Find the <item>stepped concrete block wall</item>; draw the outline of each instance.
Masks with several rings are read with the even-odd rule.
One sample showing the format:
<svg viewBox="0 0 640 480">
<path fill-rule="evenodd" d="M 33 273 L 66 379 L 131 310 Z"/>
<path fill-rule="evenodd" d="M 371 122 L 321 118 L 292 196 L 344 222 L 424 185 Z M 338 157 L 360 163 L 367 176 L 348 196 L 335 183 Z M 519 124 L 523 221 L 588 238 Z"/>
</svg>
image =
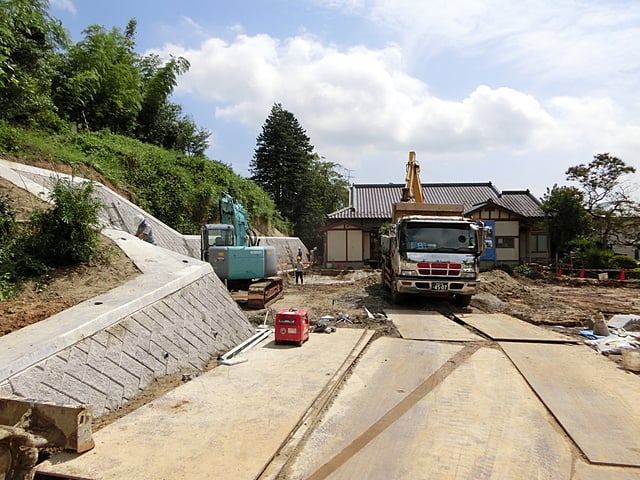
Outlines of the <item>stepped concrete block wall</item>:
<svg viewBox="0 0 640 480">
<path fill-rule="evenodd" d="M 45 320 L 0 338 L 0 395 L 4 396 L 73 404 L 93 404 L 95 416 L 100 416 L 120 407 L 146 387 L 158 376 L 179 372 L 184 369 L 199 370 L 214 358 L 253 335 L 253 328 L 208 264 L 142 242 L 128 234 L 113 230 L 105 231 L 146 273 L 107 293 L 77 305 Z"/>
<path fill-rule="evenodd" d="M 201 369 L 208 361 L 250 337 L 253 333 L 253 327 L 209 265 L 194 258 L 185 237 L 165 226 L 158 229 L 168 248 L 153 246 L 136 238 L 126 231 L 105 228 L 102 233 L 110 238 L 131 258 L 142 273 L 139 277 L 107 293 L 81 303 L 47 319 L 0 338 L 0 396 L 75 404 L 80 403 L 94 404 L 94 416 L 100 416 L 121 406 L 161 375 L 176 373 L 183 369 Z M 17 185 L 46 200 L 49 193 L 47 187 L 51 172 L 0 160 L 0 175 Z M 97 187 L 101 198 L 113 199 L 111 213 L 106 212 L 102 221 L 110 226 L 112 217 L 125 219 L 116 226 L 126 227 L 127 219 L 145 212 L 105 187 Z"/>
</svg>

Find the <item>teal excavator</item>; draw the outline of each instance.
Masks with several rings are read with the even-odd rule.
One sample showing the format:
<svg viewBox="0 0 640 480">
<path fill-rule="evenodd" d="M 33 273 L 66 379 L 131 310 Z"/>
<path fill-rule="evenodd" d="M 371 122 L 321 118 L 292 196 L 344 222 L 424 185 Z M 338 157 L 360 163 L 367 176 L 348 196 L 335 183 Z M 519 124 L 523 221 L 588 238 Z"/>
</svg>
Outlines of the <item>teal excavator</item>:
<svg viewBox="0 0 640 480">
<path fill-rule="evenodd" d="M 204 224 L 201 230 L 201 259 L 211 264 L 215 272 L 230 291 L 248 291 L 247 306 L 253 309 L 262 309 L 280 297 L 283 291 L 283 283 L 281 278 L 277 277 L 277 258 L 275 246 L 260 246 L 258 237 L 249 222 L 248 215 L 244 207 L 229 194 L 223 193 L 220 200 L 220 216 L 221 224 Z"/>
</svg>

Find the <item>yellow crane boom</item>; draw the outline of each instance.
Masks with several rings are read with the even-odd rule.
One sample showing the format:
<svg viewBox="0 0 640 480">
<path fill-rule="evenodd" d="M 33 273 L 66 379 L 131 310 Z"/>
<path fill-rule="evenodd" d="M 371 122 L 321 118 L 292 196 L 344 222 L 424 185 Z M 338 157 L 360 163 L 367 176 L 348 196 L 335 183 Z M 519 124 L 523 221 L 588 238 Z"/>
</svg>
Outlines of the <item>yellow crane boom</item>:
<svg viewBox="0 0 640 480">
<path fill-rule="evenodd" d="M 419 174 L 420 170 L 420 167 L 416 161 L 416 153 L 412 151 L 409 154 L 409 159 L 407 164 L 406 181 L 405 186 L 402 191 L 402 196 L 401 201 L 405 202 L 424 203 L 424 199 L 422 193 L 422 187 Z"/>
</svg>

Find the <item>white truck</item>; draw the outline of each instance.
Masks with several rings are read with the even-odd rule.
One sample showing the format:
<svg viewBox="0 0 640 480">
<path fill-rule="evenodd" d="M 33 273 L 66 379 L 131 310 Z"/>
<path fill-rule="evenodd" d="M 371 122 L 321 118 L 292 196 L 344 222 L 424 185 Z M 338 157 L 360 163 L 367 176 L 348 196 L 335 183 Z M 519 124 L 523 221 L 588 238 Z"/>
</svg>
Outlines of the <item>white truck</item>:
<svg viewBox="0 0 640 480">
<path fill-rule="evenodd" d="M 400 202 L 393 204 L 392 221 L 389 233 L 381 236 L 382 264 L 382 283 L 384 288 L 390 291 L 393 303 L 402 303 L 406 295 L 418 295 L 450 298 L 456 306 L 467 307 L 477 291 L 479 282 L 479 259 L 485 249 L 492 246 L 492 230 L 479 221 L 463 217 L 463 205 L 424 203 L 419 176 L 419 168 L 415 161 L 415 153 L 411 151 L 407 171 L 407 183 Z"/>
</svg>

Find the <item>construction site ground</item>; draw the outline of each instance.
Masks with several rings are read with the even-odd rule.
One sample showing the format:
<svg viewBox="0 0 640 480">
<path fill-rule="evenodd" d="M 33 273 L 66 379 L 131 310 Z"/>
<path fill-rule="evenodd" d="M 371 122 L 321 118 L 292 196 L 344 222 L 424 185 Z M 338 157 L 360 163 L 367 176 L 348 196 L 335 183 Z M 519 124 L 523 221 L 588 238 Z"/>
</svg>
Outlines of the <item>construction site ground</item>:
<svg viewBox="0 0 640 480">
<path fill-rule="evenodd" d="M 94 424 L 96 448 L 74 459 L 68 454 L 55 456 L 41 465 L 43 471 L 86 478 L 342 478 L 640 478 L 638 447 L 624 432 L 640 429 L 640 378 L 621 369 L 619 355 L 604 357 L 586 346 L 578 332 L 599 314 L 640 313 L 638 283 L 549 277 L 533 280 L 496 271 L 482 273 L 482 290 L 469 309 L 457 310 L 444 300 L 410 299 L 404 307 L 393 306 L 379 283 L 379 271 L 363 270 L 336 272 L 309 269 L 302 286 L 285 276 L 285 296 L 265 310 L 245 312 L 253 324 L 272 324 L 275 311 L 290 308 L 308 308 L 312 319 L 343 314 L 347 321 L 329 323 L 337 328 L 334 333 L 315 332 L 303 347 L 273 344 L 273 336 L 242 356 L 248 361 L 234 366 L 218 366 L 214 360 L 204 372 L 186 372 L 162 378 L 127 407 L 99 419 Z M 87 287 L 92 269 L 115 274 L 116 264 L 85 266 L 76 282 L 52 275 L 45 291 L 23 293 L 23 306 L 40 301 L 37 295 L 72 297 L 75 283 Z M 521 319 L 532 330 L 514 332 L 524 342 L 491 338 L 491 328 L 481 331 L 484 312 L 508 319 L 509 330 Z M 562 342 L 544 342 L 547 335 L 562 335 Z M 2 302 L 3 319 L 12 315 Z M 600 421 L 596 411 L 607 411 Z M 537 371 L 528 372 L 530 365 L 538 365 Z"/>
<path fill-rule="evenodd" d="M 594 314 L 638 313 L 637 285 L 547 278 L 534 281 L 496 271 L 483 273 L 483 291 L 468 309 L 456 310 L 446 301 L 415 299 L 404 306 L 392 306 L 379 284 L 379 272 L 361 270 L 330 275 L 326 272 L 306 273 L 305 284 L 296 286 L 288 276 L 284 296 L 267 310 L 246 313 L 255 324 L 270 323 L 274 312 L 288 308 L 308 308 L 314 319 L 328 315 L 349 320 L 330 323 L 337 331 L 313 333 L 305 345 L 275 345 L 272 336 L 241 356 L 245 362 L 177 378 L 178 387 L 123 416 L 95 432 L 96 449 L 81 455 L 61 454 L 39 466 L 45 472 L 95 479 L 156 478 L 280 478 L 285 479 L 418 478 L 461 479 L 479 478 L 622 479 L 640 478 L 640 456 L 635 435 L 640 427 L 640 378 L 585 345 L 577 333 Z"/>
<path fill-rule="evenodd" d="M 392 305 L 376 270 L 328 271 L 310 267 L 301 286 L 285 275 L 285 296 L 265 310 L 245 312 L 254 325 L 272 324 L 275 311 L 291 308 L 307 308 L 314 320 L 330 315 L 335 332 L 315 332 L 304 346 L 275 345 L 272 336 L 242 356 L 247 362 L 220 367 L 214 359 L 202 372 L 184 372 L 161 378 L 125 407 L 94 421 L 96 448 L 76 458 L 67 454 L 52 457 L 40 466 L 43 471 L 94 479 L 223 478 L 476 478 L 623 479 L 640 478 L 640 452 L 636 438 L 640 425 L 640 377 L 622 368 L 620 355 L 601 356 L 588 347 L 578 332 L 600 317 L 607 319 L 616 314 L 640 314 L 640 281 L 577 279 L 550 275 L 535 279 L 509 275 L 500 269 L 481 274 L 481 290 L 468 309 L 458 310 L 447 301 L 412 298 L 403 306 Z M 49 276 L 25 283 L 17 299 L 0 302 L 2 335 L 108 290 L 139 273 L 114 246 L 98 262 L 71 269 L 51 272 Z"/>
</svg>

